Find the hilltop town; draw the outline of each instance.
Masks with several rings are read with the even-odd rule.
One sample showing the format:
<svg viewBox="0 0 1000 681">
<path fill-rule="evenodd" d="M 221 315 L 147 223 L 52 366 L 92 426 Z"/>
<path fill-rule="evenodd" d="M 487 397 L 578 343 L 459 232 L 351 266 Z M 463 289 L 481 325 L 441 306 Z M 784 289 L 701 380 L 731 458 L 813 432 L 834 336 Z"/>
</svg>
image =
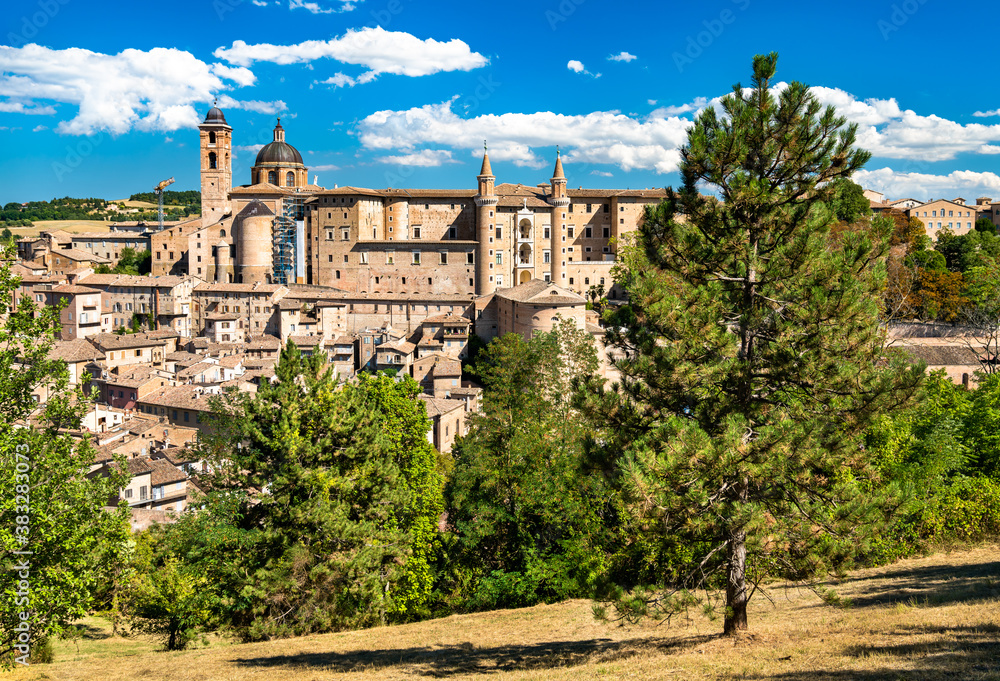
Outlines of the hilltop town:
<svg viewBox="0 0 1000 681">
<path fill-rule="evenodd" d="M 601 344 L 603 329 L 591 303 L 623 297 L 611 274 L 620 238 L 636 230 L 644 209 L 664 199 L 664 189 L 620 190 L 569 188 L 561 158 L 556 158 L 551 180 L 533 185 L 497 183 L 485 149 L 475 189 L 324 188 L 310 183 L 300 153 L 287 142 L 279 119 L 271 142 L 259 150 L 248 185 L 232 186 L 232 131 L 220 109 L 212 107 L 200 128 L 202 217 L 168 224 L 161 232 L 143 223 L 117 225 L 108 232 L 45 231 L 17 242 L 15 306 L 27 299 L 39 306 L 63 306 L 53 356 L 68 363 L 71 380 L 96 400 L 79 433 L 91 433 L 99 450 L 91 471 L 99 474 L 119 453 L 128 457 L 132 483 L 121 492 L 138 517 L 162 519 L 187 507 L 200 462 L 186 460 L 185 447 L 207 428 L 211 397 L 229 388 L 252 392 L 272 377 L 281 348 L 291 341 L 305 356 L 322 354 L 345 382 L 361 371 L 390 370 L 412 376 L 424 389 L 423 400 L 434 425 L 427 438 L 443 453 L 465 429 L 466 416 L 476 409 L 480 388 L 462 376 L 473 336 L 483 342 L 513 331 L 528 339 L 566 318 Z M 151 253 L 151 275 L 95 273 L 115 268 L 125 249 Z"/>
<path fill-rule="evenodd" d="M 17 241 L 18 259 L 12 270 L 22 281 L 13 302 L 28 299 L 40 306 L 63 306 L 53 356 L 68 363 L 71 382 L 82 386 L 95 400 L 79 434 L 91 433 L 99 450 L 91 469 L 98 474 L 120 453 L 127 457 L 133 482 L 121 492 L 139 524 L 187 509 L 201 462 L 188 460 L 184 450 L 208 425 L 211 397 L 229 388 L 252 392 L 272 377 L 281 348 L 290 341 L 306 356 L 322 354 L 345 382 L 361 371 L 390 370 L 412 376 L 424 389 L 423 400 L 433 425 L 428 437 L 439 451 L 448 452 L 476 406 L 481 389 L 462 375 L 473 337 L 483 342 L 513 331 L 529 339 L 561 318 L 590 333 L 602 350 L 603 329 L 591 303 L 603 298 L 612 304 L 624 296 L 610 274 L 621 238 L 637 230 L 644 208 L 664 199 L 664 189 L 622 190 L 570 189 L 560 157 L 549 181 L 533 185 L 497 183 L 485 149 L 476 189 L 325 188 L 310 183 L 300 153 L 287 142 L 279 119 L 271 142 L 259 150 L 248 185 L 232 187 L 231 130 L 221 109 L 212 107 L 200 128 L 202 216 L 157 230 L 139 222 L 99 233 L 51 231 Z M 901 211 L 921 221 L 930 237 L 945 229 L 962 235 L 984 216 L 1000 225 L 1000 204 L 988 198 L 921 201 L 911 199 L 887 200 L 881 193 L 865 190 L 873 212 Z M 948 367 L 957 382 L 973 373 L 979 360 L 967 348 L 937 346 L 911 343 L 910 352 L 933 368 Z M 116 265 L 125 248 L 152 254 L 150 275 L 94 273 Z"/>
</svg>

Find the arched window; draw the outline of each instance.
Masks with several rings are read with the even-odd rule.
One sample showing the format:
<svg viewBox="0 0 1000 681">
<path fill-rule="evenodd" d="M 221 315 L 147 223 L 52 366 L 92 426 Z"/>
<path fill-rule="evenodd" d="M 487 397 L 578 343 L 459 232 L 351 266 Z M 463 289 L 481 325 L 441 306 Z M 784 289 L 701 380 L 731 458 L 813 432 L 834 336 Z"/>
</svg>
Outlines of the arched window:
<svg viewBox="0 0 1000 681">
<path fill-rule="evenodd" d="M 221 229 L 220 232 L 220 237 L 226 237 L 226 231 L 223 229 Z"/>
<path fill-rule="evenodd" d="M 215 152 L 209 152 L 209 169 L 217 169 L 217 157 Z"/>
<path fill-rule="evenodd" d="M 291 187 L 295 186 L 295 180 L 293 172 L 290 171 L 286 173 L 285 183 L 287 187 Z"/>
<path fill-rule="evenodd" d="M 212 145 L 216 144 L 216 134 L 213 130 L 209 132 L 208 140 L 209 144 L 213 144 Z"/>
<path fill-rule="evenodd" d="M 272 184 L 276 185 L 278 184 L 277 173 L 276 171 L 269 171 L 268 176 L 268 182 Z"/>
</svg>

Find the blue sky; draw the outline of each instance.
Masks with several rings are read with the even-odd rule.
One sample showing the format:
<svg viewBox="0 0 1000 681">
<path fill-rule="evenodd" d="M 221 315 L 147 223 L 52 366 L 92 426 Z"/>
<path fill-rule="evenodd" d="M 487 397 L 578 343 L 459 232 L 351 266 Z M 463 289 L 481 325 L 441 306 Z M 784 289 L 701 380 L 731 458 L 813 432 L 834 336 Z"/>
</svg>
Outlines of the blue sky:
<svg viewBox="0 0 1000 681">
<path fill-rule="evenodd" d="M 992 84 L 996 47 L 974 29 L 993 7 L 984 3 L 925 0 L 819 3 L 754 0 L 710 0 L 696 3 L 560 0 L 495 3 L 400 0 L 209 0 L 145 3 L 37 0 L 7 3 L 0 32 L 0 203 L 72 196 L 124 197 L 174 175 L 177 189 L 198 189 L 197 125 L 216 96 L 235 132 L 235 184 L 247 184 L 256 147 L 270 140 L 276 114 L 282 116 L 288 142 L 297 147 L 322 186 L 474 188 L 485 136 L 498 181 L 532 184 L 547 180 L 560 144 L 570 184 L 597 187 L 647 187 L 677 184 L 677 151 L 693 116 L 738 81 L 748 82 L 753 53 L 779 52 L 778 80 L 802 80 L 860 126 L 859 142 L 875 155 L 856 181 L 896 198 L 1000 197 L 1000 179 L 994 171 L 1000 148 L 1000 98 Z"/>
</svg>

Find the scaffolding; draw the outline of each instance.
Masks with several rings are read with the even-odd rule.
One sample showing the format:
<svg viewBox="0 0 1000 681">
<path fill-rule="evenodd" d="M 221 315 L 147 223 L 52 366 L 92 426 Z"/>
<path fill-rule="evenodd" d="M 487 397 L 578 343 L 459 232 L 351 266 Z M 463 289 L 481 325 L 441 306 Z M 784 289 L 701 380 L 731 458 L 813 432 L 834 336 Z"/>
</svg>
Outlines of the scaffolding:
<svg viewBox="0 0 1000 681">
<path fill-rule="evenodd" d="M 299 195 L 283 197 L 281 215 L 277 216 L 274 223 L 272 260 L 273 266 L 273 283 L 286 285 L 295 282 L 297 275 L 296 271 L 297 249 L 301 247 L 297 242 L 298 225 L 304 218 L 304 205 L 306 197 Z"/>
</svg>

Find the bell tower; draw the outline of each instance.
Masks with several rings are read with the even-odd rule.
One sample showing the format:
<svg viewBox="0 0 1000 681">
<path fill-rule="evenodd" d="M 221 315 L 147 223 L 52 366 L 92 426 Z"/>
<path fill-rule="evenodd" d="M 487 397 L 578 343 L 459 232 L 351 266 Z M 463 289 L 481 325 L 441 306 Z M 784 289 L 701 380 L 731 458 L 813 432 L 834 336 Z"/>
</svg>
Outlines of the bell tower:
<svg viewBox="0 0 1000 681">
<path fill-rule="evenodd" d="M 232 187 L 232 129 L 227 123 L 221 110 L 214 106 L 209 110 L 204 122 L 199 127 L 200 137 L 202 217 L 205 225 L 213 224 L 231 212 L 230 194 Z"/>
</svg>

